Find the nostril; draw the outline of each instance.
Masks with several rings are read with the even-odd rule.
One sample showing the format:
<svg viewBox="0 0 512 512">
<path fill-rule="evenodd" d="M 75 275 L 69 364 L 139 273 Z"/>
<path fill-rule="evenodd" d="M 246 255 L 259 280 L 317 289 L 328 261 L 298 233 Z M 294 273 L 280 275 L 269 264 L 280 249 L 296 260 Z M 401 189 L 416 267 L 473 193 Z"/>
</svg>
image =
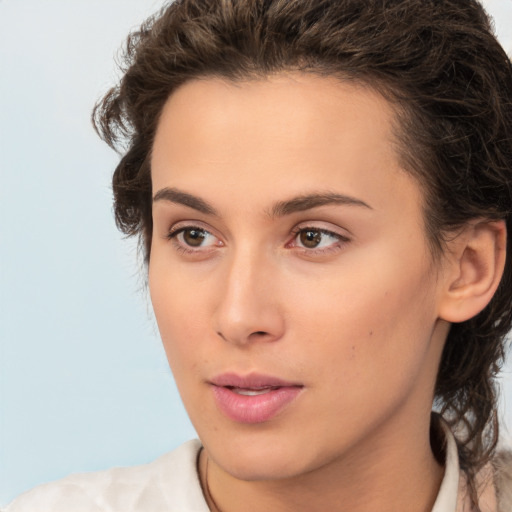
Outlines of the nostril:
<svg viewBox="0 0 512 512">
<path fill-rule="evenodd" d="M 269 333 L 265 331 L 253 331 L 246 339 L 245 337 L 245 341 L 249 341 L 251 339 L 264 338 L 270 335 L 269 334 Z M 217 331 L 216 334 L 224 341 L 235 341 L 240 342 L 241 340 L 237 338 L 232 339 L 227 336 L 220 331 Z"/>
</svg>

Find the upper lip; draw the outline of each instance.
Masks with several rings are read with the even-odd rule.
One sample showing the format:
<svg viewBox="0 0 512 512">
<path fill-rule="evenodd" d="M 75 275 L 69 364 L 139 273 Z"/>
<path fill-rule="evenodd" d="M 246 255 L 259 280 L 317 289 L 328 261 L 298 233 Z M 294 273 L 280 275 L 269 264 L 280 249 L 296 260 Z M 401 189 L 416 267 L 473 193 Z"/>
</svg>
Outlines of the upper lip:
<svg viewBox="0 0 512 512">
<path fill-rule="evenodd" d="M 299 383 L 284 380 L 278 377 L 255 373 L 244 375 L 239 375 L 235 373 L 223 373 L 211 379 L 210 383 L 216 386 L 223 387 L 228 387 L 250 389 L 259 389 L 271 387 L 303 387 L 303 385 Z"/>
</svg>

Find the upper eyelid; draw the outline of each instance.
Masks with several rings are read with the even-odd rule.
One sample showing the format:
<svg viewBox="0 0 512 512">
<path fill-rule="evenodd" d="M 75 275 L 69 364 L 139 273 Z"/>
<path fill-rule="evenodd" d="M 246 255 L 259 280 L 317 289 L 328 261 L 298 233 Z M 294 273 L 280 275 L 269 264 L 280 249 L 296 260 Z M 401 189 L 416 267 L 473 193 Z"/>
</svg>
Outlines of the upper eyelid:
<svg viewBox="0 0 512 512">
<path fill-rule="evenodd" d="M 184 231 L 188 229 L 196 229 L 202 231 L 203 231 L 209 234 L 213 234 L 212 232 L 207 229 L 201 226 L 193 224 L 189 224 L 191 225 L 177 226 L 179 227 L 173 226 L 168 230 L 168 234 L 176 234 L 180 232 Z"/>
<path fill-rule="evenodd" d="M 334 235 L 344 239 L 348 239 L 352 238 L 352 234 L 348 230 L 344 228 L 338 227 L 338 229 L 334 228 L 327 227 L 320 225 L 316 222 L 309 222 L 304 223 L 300 223 L 293 228 L 292 233 L 295 235 L 300 232 L 308 229 L 315 230 L 325 233 Z"/>
<path fill-rule="evenodd" d="M 179 221 L 172 224 L 167 230 L 167 236 L 187 229 L 196 229 L 204 231 L 217 237 L 217 236 L 214 232 L 211 227 L 206 227 L 203 222 L 199 221 Z"/>
<path fill-rule="evenodd" d="M 308 224 L 308 225 L 303 226 L 299 226 L 295 228 L 292 230 L 292 234 L 296 234 L 302 231 L 311 230 L 318 231 L 323 233 L 332 234 L 338 236 L 343 236 L 342 234 L 337 232 L 334 230 L 317 226 Z"/>
</svg>

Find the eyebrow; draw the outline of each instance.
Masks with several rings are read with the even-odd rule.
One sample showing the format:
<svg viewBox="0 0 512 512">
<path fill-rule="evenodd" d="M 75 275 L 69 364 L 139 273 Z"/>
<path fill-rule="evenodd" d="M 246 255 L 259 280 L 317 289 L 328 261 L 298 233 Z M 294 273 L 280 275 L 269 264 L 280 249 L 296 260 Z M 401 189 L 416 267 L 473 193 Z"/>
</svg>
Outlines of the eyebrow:
<svg viewBox="0 0 512 512">
<path fill-rule="evenodd" d="M 327 205 L 344 205 L 355 206 L 372 209 L 368 204 L 361 200 L 350 196 L 341 194 L 327 192 L 325 193 L 315 193 L 298 196 L 289 200 L 276 202 L 267 213 L 272 218 L 281 217 L 295 213 Z M 193 195 L 175 188 L 170 188 L 166 187 L 158 191 L 153 198 L 153 203 L 160 201 L 166 201 L 189 207 L 207 215 L 218 216 L 217 210 L 211 205 L 202 199 Z"/>
<path fill-rule="evenodd" d="M 368 204 L 361 200 L 350 196 L 334 193 L 314 193 L 296 197 L 289 200 L 277 202 L 272 208 L 269 213 L 271 217 L 280 217 L 326 205 L 346 205 L 363 207 L 369 209 L 373 209 Z"/>
<path fill-rule="evenodd" d="M 189 207 L 207 215 L 218 216 L 218 214 L 215 208 L 202 199 L 198 197 L 175 188 L 170 188 L 166 187 L 158 191 L 153 198 L 153 203 L 160 201 L 165 201 Z"/>
</svg>

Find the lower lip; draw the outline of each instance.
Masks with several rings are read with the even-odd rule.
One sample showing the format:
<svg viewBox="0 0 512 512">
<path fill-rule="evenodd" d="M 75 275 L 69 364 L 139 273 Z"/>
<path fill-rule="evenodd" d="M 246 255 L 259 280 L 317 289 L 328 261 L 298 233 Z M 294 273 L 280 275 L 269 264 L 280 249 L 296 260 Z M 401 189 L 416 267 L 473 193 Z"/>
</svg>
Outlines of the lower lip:
<svg viewBox="0 0 512 512">
<path fill-rule="evenodd" d="M 269 420 L 273 418 L 295 399 L 303 388 L 296 386 L 280 387 L 259 395 L 255 395 L 251 396 L 238 394 L 229 388 L 214 385 L 212 387 L 216 403 L 220 410 L 229 418 L 235 422 L 249 424 L 261 423 Z"/>
</svg>

